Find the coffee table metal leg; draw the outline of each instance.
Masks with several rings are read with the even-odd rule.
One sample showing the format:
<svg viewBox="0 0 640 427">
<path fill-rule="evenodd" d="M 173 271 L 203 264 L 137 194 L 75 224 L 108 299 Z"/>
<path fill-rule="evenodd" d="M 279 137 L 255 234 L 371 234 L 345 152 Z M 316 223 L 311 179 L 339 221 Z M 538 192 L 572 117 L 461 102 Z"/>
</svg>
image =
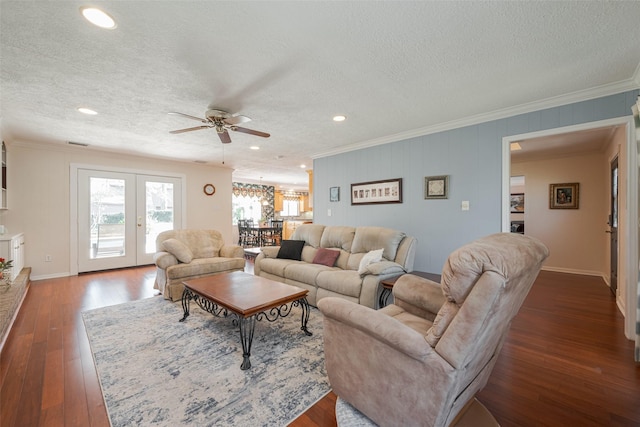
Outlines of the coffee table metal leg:
<svg viewBox="0 0 640 427">
<path fill-rule="evenodd" d="M 309 336 L 314 335 L 307 329 L 307 325 L 310 314 L 310 311 L 308 303 L 306 299 L 307 298 L 300 298 L 302 299 L 298 300 L 302 309 L 302 313 L 301 324 L 302 322 L 301 330 L 303 330 L 306 335 Z"/>
<path fill-rule="evenodd" d="M 190 302 L 193 297 L 193 295 L 185 286 L 182 296 L 182 305 L 184 314 L 182 318 L 178 321 L 183 322 L 186 320 L 190 313 L 189 311 L 190 307 Z"/>
<path fill-rule="evenodd" d="M 255 315 L 247 318 L 239 318 L 240 331 L 240 335 L 243 351 L 243 361 L 241 365 L 241 370 L 246 370 L 251 368 L 250 357 L 250 353 L 255 327 L 256 320 Z"/>
</svg>

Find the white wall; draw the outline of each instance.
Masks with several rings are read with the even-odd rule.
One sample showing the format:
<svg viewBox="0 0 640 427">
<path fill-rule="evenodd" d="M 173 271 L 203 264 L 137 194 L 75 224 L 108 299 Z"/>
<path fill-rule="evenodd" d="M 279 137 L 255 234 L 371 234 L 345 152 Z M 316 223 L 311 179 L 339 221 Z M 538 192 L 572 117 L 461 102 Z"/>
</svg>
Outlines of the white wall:
<svg viewBox="0 0 640 427">
<path fill-rule="evenodd" d="M 208 165 L 145 158 L 95 150 L 88 147 L 76 147 L 40 143 L 6 141 L 8 166 L 8 210 L 3 212 L 1 222 L 7 228 L 6 234 L 25 232 L 25 265 L 32 267 L 32 279 L 67 275 L 73 270 L 70 265 L 70 249 L 76 242 L 70 242 L 70 167 L 71 163 L 103 166 L 149 172 L 183 174 L 186 178 L 186 228 L 212 228 L 221 231 L 226 242 L 232 242 L 231 195 L 232 170 Z M 217 189 L 214 196 L 205 196 L 203 186 L 207 183 L 213 183 Z M 52 262 L 44 262 L 46 253 L 54 255 Z"/>
</svg>

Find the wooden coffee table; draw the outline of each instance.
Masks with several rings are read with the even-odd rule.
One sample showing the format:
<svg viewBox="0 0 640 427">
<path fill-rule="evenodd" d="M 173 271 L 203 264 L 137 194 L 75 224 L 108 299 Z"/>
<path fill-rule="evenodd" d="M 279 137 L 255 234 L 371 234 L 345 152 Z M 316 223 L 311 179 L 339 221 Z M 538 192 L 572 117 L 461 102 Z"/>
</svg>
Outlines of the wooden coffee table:
<svg viewBox="0 0 640 427">
<path fill-rule="evenodd" d="M 278 282 L 236 270 L 236 272 L 226 273 L 182 282 L 185 286 L 182 297 L 182 303 L 184 315 L 180 322 L 185 321 L 189 315 L 190 301 L 196 302 L 201 308 L 217 317 L 234 317 L 233 323 L 239 323 L 240 338 L 243 350 L 243 361 L 240 369 L 245 370 L 251 368 L 250 353 L 255 327 L 255 322 L 264 319 L 272 322 L 281 317 L 286 317 L 295 305 L 302 307 L 301 329 L 308 336 L 313 335 L 307 328 L 310 311 L 306 297 L 308 290 Z"/>
</svg>

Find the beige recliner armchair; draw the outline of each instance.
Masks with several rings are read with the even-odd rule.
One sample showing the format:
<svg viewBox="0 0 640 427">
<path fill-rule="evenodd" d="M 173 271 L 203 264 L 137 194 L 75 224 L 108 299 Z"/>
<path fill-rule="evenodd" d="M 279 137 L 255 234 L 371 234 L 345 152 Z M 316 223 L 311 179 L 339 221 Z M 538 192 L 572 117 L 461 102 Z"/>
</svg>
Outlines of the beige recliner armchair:
<svg viewBox="0 0 640 427">
<path fill-rule="evenodd" d="M 537 239 L 519 234 L 499 233 L 479 239 L 460 248 L 451 254 L 443 268 L 441 284 L 409 274 L 401 277 L 393 288 L 394 303 L 378 311 L 337 298 L 324 298 L 317 305 L 324 315 L 324 349 L 329 380 L 336 395 L 380 426 L 436 426 L 462 425 L 456 417 L 474 405 L 474 395 L 485 386 L 504 342 L 512 320 L 522 304 L 548 254 L 548 249 Z"/>
</svg>

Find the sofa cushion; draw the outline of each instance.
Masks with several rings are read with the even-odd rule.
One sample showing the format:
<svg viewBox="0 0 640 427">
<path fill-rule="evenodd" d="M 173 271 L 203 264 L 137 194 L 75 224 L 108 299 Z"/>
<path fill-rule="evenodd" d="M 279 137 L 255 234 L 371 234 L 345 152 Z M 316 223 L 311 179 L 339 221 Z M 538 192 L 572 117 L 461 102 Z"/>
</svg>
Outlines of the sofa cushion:
<svg viewBox="0 0 640 427">
<path fill-rule="evenodd" d="M 321 239 L 324 231 L 325 227 L 324 225 L 314 224 L 302 224 L 296 228 L 292 236 L 292 239 L 297 240 L 304 240 L 307 244 L 316 248 L 320 246 Z"/>
<path fill-rule="evenodd" d="M 353 253 L 362 253 L 371 251 L 383 247 L 383 256 L 389 260 L 394 261 L 396 257 L 398 247 L 407 234 L 399 231 L 381 227 L 358 227 L 356 230 L 351 251 Z"/>
<path fill-rule="evenodd" d="M 283 259 L 301 260 L 301 256 L 305 241 L 301 240 L 283 240 L 276 258 Z"/>
<path fill-rule="evenodd" d="M 166 240 L 162 243 L 164 250 L 170 253 L 176 257 L 180 262 L 185 263 L 189 263 L 193 260 L 193 255 L 192 251 L 188 248 L 186 244 L 179 240 L 174 238 L 171 238 Z"/>
<path fill-rule="evenodd" d="M 350 252 L 355 233 L 355 228 L 346 226 L 327 226 L 323 232 L 320 244 L 321 248 L 339 248 Z"/>
<path fill-rule="evenodd" d="M 364 255 L 359 264 L 358 273 L 361 275 L 366 274 L 367 268 L 370 264 L 375 263 L 381 261 L 384 249 L 382 247 L 381 249 L 373 250 Z"/>
<path fill-rule="evenodd" d="M 316 285 L 320 288 L 328 290 L 343 295 L 359 298 L 361 294 L 362 286 L 362 279 L 356 271 L 350 270 L 328 269 L 319 273 L 316 279 Z"/>
<path fill-rule="evenodd" d="M 291 262 L 285 267 L 284 274 L 285 279 L 297 282 L 311 284 L 315 284 L 318 274 L 326 270 L 330 269 L 329 267 L 322 265 L 303 262 Z"/>
<path fill-rule="evenodd" d="M 245 261 L 243 258 L 218 258 L 195 258 L 189 263 L 179 264 L 167 268 L 167 275 L 169 279 L 186 278 L 217 273 L 244 269 Z"/>
<path fill-rule="evenodd" d="M 329 267 L 333 267 L 337 259 L 341 252 L 337 250 L 332 250 L 323 248 L 319 248 L 312 262 L 312 263 L 317 264 L 325 265 Z"/>
</svg>

